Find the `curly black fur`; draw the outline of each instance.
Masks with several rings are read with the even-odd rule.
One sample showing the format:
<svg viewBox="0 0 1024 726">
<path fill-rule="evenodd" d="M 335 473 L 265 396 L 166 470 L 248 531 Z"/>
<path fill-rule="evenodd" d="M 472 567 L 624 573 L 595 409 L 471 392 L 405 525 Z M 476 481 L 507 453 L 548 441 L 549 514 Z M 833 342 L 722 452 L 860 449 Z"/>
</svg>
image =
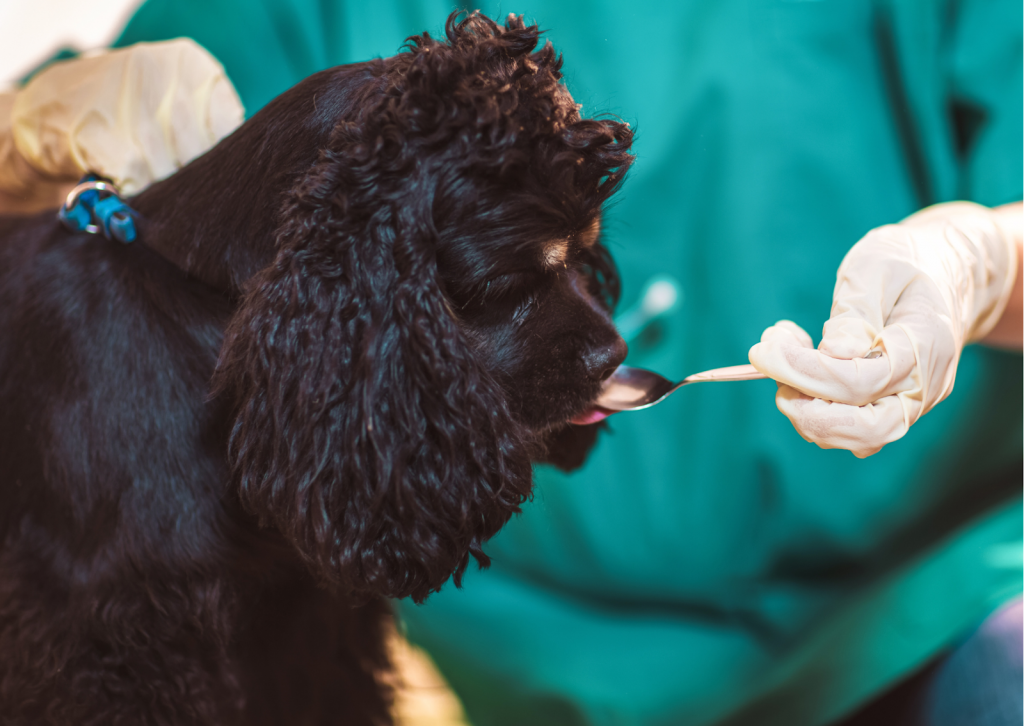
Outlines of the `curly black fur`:
<svg viewBox="0 0 1024 726">
<path fill-rule="evenodd" d="M 388 666 L 383 641 L 389 613 L 382 597 L 424 598 L 464 572 L 471 555 L 486 566 L 483 546 L 531 493 L 531 459 L 576 467 L 593 443 L 597 428 L 565 424 L 586 409 L 626 349 L 607 317 L 619 291 L 614 266 L 598 240 L 601 208 L 631 164 L 629 128 L 613 120 L 583 119 L 560 80 L 561 59 L 518 17 L 501 27 L 481 15 L 450 17 L 445 42 L 418 35 L 395 57 L 323 71 L 279 97 L 209 153 L 130 201 L 140 214 L 141 244 L 125 247 L 59 229 L 51 214 L 0 221 L 0 718 L 11 724 L 388 723 L 388 694 L 376 678 Z"/>
</svg>

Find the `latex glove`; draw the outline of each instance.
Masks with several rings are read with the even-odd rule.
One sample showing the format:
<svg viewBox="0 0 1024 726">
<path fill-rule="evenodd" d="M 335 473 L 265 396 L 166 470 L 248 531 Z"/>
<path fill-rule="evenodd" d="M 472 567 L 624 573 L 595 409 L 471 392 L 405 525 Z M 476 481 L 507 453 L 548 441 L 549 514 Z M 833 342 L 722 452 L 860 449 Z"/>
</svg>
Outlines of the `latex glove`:
<svg viewBox="0 0 1024 726">
<path fill-rule="evenodd" d="M 146 43 L 57 63 L 37 74 L 23 89 L 0 101 L 0 189 L 28 206 L 53 183 L 75 181 L 90 170 L 110 178 L 129 196 L 169 175 L 214 145 L 243 122 L 244 114 L 240 100 L 219 62 L 192 40 L 181 39 L 157 43 Z"/>
<path fill-rule="evenodd" d="M 821 447 L 848 449 L 861 459 L 906 434 L 910 426 L 952 392 L 960 351 L 965 344 L 983 338 L 999 319 L 1015 283 L 1017 247 L 1022 225 L 1019 213 L 1005 214 L 966 201 L 932 206 L 896 224 L 873 229 L 850 250 L 839 268 L 830 318 L 824 327 L 822 340 L 816 351 L 809 336 L 791 321 L 782 321 L 767 329 L 748 355 L 755 368 L 780 383 L 775 402 L 803 438 Z"/>
<path fill-rule="evenodd" d="M 48 208 L 59 206 L 69 190 L 67 180 L 48 178 L 36 170 L 20 154 L 15 146 L 11 125 L 11 116 L 16 94 L 14 90 L 0 92 L 0 214 L 15 213 L 28 213 Z"/>
</svg>

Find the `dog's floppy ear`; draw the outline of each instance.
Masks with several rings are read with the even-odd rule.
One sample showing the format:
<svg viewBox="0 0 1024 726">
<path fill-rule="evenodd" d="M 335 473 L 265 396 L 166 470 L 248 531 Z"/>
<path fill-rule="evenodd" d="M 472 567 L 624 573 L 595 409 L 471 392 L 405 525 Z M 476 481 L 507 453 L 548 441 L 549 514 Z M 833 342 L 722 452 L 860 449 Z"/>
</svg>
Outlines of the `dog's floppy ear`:
<svg viewBox="0 0 1024 726">
<path fill-rule="evenodd" d="M 428 195 L 399 194 L 386 180 L 404 176 L 397 149 L 368 147 L 344 121 L 335 129 L 329 148 L 291 194 L 278 235 L 277 259 L 249 282 L 239 309 L 228 328 L 215 383 L 236 405 L 229 450 L 238 494 L 245 508 L 291 541 L 317 576 L 350 592 L 423 599 L 454 573 L 457 584 L 471 554 L 486 565 L 482 547 L 528 496 L 532 476 L 524 436 L 510 417 L 500 390 L 474 357 L 439 288 L 434 253 L 436 245 Z"/>
</svg>

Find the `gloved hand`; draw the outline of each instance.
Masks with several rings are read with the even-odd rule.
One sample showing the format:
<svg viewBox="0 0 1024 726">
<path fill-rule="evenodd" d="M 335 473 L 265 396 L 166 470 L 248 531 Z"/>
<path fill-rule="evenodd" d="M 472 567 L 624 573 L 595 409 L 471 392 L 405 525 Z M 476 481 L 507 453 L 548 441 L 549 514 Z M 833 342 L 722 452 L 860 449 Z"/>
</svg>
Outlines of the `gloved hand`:
<svg viewBox="0 0 1024 726">
<path fill-rule="evenodd" d="M 13 90 L 0 92 L 0 214 L 21 213 L 30 213 L 43 209 L 59 206 L 73 184 L 69 185 L 69 180 L 61 179 L 50 179 L 39 172 L 17 151 L 11 127 L 11 114 L 17 93 Z"/>
<path fill-rule="evenodd" d="M 146 43 L 54 64 L 36 75 L 24 88 L 0 100 L 0 191 L 19 202 L 23 211 L 50 204 L 54 185 L 76 181 L 90 170 L 112 179 L 127 196 L 170 174 L 213 146 L 242 122 L 244 115 L 241 102 L 219 63 L 201 47 L 187 38 L 157 43 Z"/>
<path fill-rule="evenodd" d="M 850 250 L 839 268 L 830 319 L 825 323 L 821 342 L 816 351 L 808 334 L 788 320 L 767 329 L 748 355 L 755 368 L 780 383 L 775 401 L 803 438 L 825 448 L 846 448 L 862 459 L 902 436 L 924 414 L 951 393 L 962 346 L 984 337 L 1000 318 L 1014 285 L 1022 226 L 1020 211 L 1005 213 L 962 201 L 932 206 L 896 224 L 873 229 Z"/>
</svg>

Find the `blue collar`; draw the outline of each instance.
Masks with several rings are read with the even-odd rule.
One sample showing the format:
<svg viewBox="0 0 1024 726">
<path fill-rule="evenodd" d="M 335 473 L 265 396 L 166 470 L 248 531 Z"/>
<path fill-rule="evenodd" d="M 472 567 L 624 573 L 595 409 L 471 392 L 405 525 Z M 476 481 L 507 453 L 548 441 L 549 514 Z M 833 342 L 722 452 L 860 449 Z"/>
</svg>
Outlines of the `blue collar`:
<svg viewBox="0 0 1024 726">
<path fill-rule="evenodd" d="M 91 173 L 86 175 L 68 195 L 65 203 L 58 212 L 58 219 L 68 229 L 74 232 L 84 232 L 92 234 L 101 234 L 110 240 L 115 240 L 126 244 L 135 240 L 137 235 L 135 220 L 136 213 L 121 199 L 119 190 L 109 181 Z"/>
</svg>

